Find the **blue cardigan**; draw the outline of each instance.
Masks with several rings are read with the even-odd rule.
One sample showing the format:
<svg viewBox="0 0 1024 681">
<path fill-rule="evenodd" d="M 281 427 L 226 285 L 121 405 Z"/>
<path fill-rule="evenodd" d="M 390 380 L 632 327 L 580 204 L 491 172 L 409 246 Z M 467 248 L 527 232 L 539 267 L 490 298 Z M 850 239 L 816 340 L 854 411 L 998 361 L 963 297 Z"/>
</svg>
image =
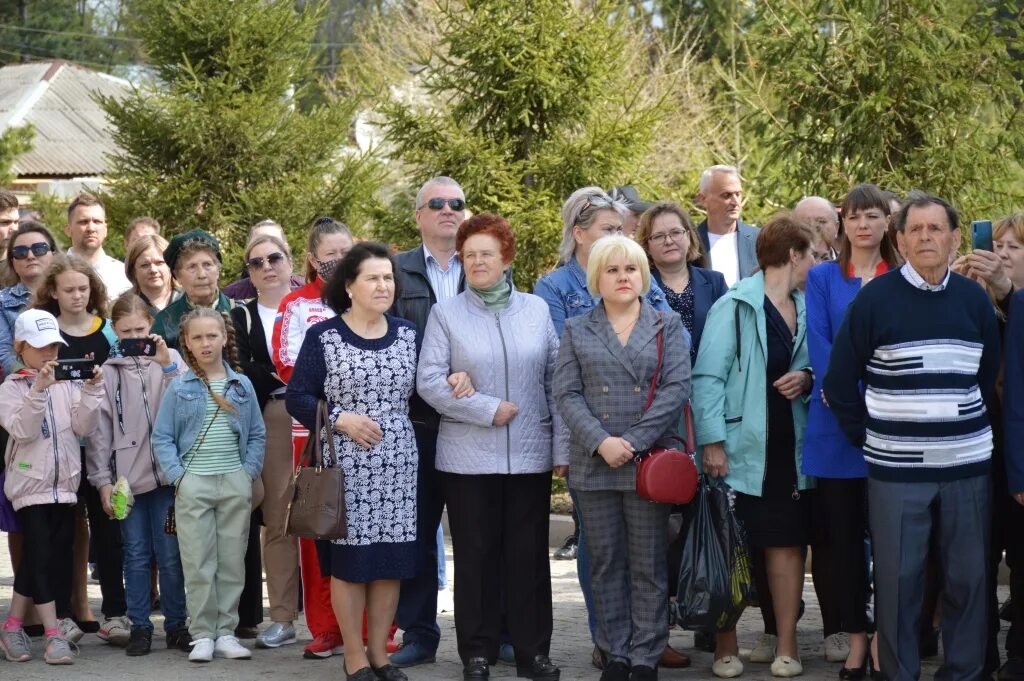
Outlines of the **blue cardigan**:
<svg viewBox="0 0 1024 681">
<path fill-rule="evenodd" d="M 860 278 L 844 279 L 838 262 L 827 262 L 815 267 L 808 273 L 805 294 L 807 315 L 808 348 L 815 379 L 810 399 L 809 412 L 803 447 L 803 471 L 806 475 L 828 478 L 864 478 L 868 473 L 862 450 L 852 445 L 842 431 L 833 413 L 822 401 L 821 390 L 831 354 L 833 342 L 850 304 L 862 288 Z"/>
<path fill-rule="evenodd" d="M 723 274 L 716 271 L 695 266 L 690 264 L 688 267 L 691 284 L 694 294 L 694 311 L 693 330 L 691 336 L 691 356 L 695 362 L 705 324 L 712 305 L 728 291 Z M 664 288 L 660 274 L 652 265 L 651 275 L 664 292 Z"/>
</svg>

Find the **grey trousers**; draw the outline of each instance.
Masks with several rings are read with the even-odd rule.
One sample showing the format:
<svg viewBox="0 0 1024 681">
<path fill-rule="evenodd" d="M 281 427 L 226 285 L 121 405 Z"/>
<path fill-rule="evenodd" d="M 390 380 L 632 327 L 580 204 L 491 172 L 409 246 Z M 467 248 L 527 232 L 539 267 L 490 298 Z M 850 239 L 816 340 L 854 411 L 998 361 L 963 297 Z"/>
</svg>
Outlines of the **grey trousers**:
<svg viewBox="0 0 1024 681">
<path fill-rule="evenodd" d="M 982 677 L 986 659 L 987 631 L 987 561 L 990 539 L 991 483 L 988 475 L 946 482 L 887 482 L 868 479 L 869 518 L 873 544 L 877 626 L 881 669 L 890 681 L 917 681 L 920 675 L 918 624 L 922 608 L 925 569 L 932 526 L 936 527 L 942 583 L 942 612 L 941 625 L 945 662 L 935 675 L 936 681 L 979 681 Z"/>
<path fill-rule="evenodd" d="M 656 666 L 668 641 L 668 577 L 665 557 L 667 550 L 667 524 L 671 506 L 641 499 L 633 492 L 576 490 L 576 499 L 587 535 L 586 547 L 590 558 L 592 595 L 597 623 L 594 642 L 608 654 L 609 659 L 617 659 L 633 666 Z"/>
</svg>

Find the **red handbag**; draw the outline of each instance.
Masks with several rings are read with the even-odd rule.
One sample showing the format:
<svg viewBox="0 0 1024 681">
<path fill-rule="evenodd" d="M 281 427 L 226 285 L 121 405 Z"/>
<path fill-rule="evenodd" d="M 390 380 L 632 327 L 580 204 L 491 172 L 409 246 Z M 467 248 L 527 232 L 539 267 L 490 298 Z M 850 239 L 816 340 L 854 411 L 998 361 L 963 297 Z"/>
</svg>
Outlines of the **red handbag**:
<svg viewBox="0 0 1024 681">
<path fill-rule="evenodd" d="M 694 459 L 696 450 L 692 412 L 689 401 L 684 406 L 684 416 L 686 435 L 686 441 L 675 435 L 669 437 L 681 443 L 685 448 L 685 452 L 678 449 L 656 446 L 647 453 L 636 457 L 637 468 L 636 479 L 636 489 L 638 496 L 653 502 L 672 504 L 687 504 L 694 498 L 697 489 L 698 475 Z M 663 355 L 663 332 L 659 329 L 656 339 L 657 343 L 658 359 L 644 412 L 653 404 L 656 384 L 660 374 Z"/>
</svg>

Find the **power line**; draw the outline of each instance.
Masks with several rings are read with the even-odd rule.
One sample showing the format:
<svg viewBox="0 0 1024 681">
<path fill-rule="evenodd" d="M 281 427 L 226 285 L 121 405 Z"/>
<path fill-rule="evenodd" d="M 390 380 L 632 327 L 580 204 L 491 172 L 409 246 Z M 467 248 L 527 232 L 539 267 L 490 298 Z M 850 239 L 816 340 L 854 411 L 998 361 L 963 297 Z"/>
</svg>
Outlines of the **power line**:
<svg viewBox="0 0 1024 681">
<path fill-rule="evenodd" d="M 0 23 L 0 29 L 5 29 L 58 36 L 84 38 L 99 40 L 126 42 L 136 44 L 141 44 L 142 40 L 137 38 L 133 38 L 72 31 L 67 31 L 29 27 Z M 357 42 L 348 41 L 346 42 L 311 42 L 310 44 L 315 47 L 349 47 L 358 46 Z"/>
</svg>

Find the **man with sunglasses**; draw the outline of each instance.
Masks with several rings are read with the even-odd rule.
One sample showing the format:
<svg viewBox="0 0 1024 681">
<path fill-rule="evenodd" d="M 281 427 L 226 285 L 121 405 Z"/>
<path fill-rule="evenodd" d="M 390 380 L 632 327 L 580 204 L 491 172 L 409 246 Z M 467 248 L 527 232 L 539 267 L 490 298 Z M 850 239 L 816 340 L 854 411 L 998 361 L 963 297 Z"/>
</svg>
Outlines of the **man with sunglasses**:
<svg viewBox="0 0 1024 681">
<path fill-rule="evenodd" d="M 417 531 L 417 575 L 402 582 L 396 621 L 404 631 L 402 647 L 390 657 L 391 663 L 401 668 L 433 662 L 441 635 L 436 616 L 438 591 L 438 553 L 436 534 L 444 505 L 435 466 L 436 443 L 438 434 L 439 415 L 415 393 L 410 401 L 410 414 L 414 427 L 420 460 L 417 487 L 418 512 Z M 457 296 L 466 286 L 462 264 L 456 252 L 456 231 L 466 216 L 465 196 L 460 185 L 450 177 L 438 176 L 427 181 L 417 193 L 414 217 L 421 233 L 422 245 L 397 255 L 401 292 L 392 309 L 392 313 L 413 323 L 417 330 L 417 344 L 421 343 L 432 304 Z"/>
<path fill-rule="evenodd" d="M 249 277 L 248 268 L 243 266 L 241 277 L 222 289 L 223 294 L 232 300 L 245 301 L 251 300 L 257 296 L 257 292 Z M 264 219 L 251 226 L 249 232 L 250 243 L 254 238 L 265 234 L 275 236 L 287 243 L 287 239 L 283 227 L 275 221 L 270 219 Z M 299 288 L 305 284 L 304 278 L 292 274 L 291 279 L 291 286 L 292 290 Z"/>
<path fill-rule="evenodd" d="M 132 285 L 126 276 L 124 263 L 106 254 L 103 247 L 108 231 L 104 206 L 100 199 L 88 193 L 81 193 L 68 205 L 65 231 L 71 239 L 72 245 L 67 251 L 67 255 L 78 257 L 92 266 L 106 287 L 108 300 L 113 301 L 126 291 L 131 289 Z"/>
<path fill-rule="evenodd" d="M 11 233 L 18 225 L 20 217 L 19 201 L 16 195 L 10 191 L 0 190 L 0 287 L 13 286 L 17 281 L 17 277 L 6 264 L 6 254 Z"/>
</svg>

